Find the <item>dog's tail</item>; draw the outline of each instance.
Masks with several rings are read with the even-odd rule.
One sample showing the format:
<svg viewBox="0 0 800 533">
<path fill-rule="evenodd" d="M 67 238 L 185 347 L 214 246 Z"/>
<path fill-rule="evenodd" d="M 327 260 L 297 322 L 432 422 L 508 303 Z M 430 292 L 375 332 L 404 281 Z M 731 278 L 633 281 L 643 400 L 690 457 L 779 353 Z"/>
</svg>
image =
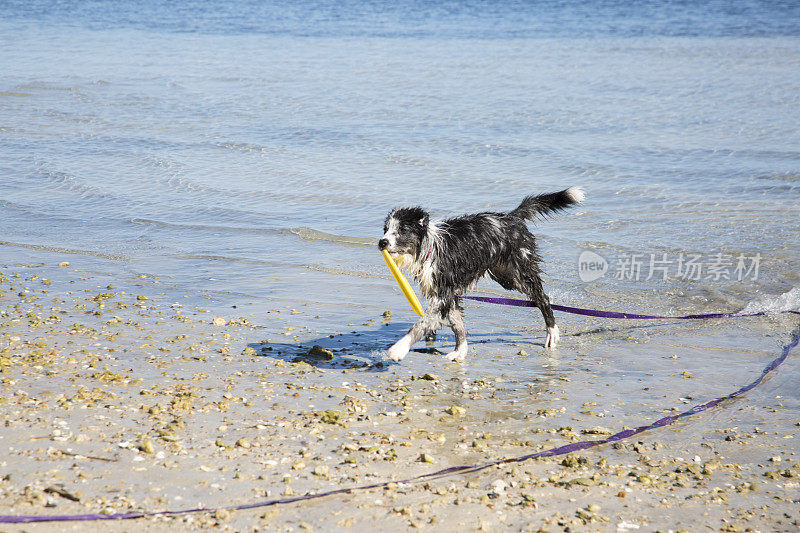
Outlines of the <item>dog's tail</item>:
<svg viewBox="0 0 800 533">
<path fill-rule="evenodd" d="M 518 207 L 509 213 L 509 215 L 531 220 L 565 209 L 575 204 L 582 203 L 585 197 L 584 191 L 579 187 L 570 187 L 570 188 L 557 192 L 538 195 L 533 195 L 526 197 Z"/>
</svg>

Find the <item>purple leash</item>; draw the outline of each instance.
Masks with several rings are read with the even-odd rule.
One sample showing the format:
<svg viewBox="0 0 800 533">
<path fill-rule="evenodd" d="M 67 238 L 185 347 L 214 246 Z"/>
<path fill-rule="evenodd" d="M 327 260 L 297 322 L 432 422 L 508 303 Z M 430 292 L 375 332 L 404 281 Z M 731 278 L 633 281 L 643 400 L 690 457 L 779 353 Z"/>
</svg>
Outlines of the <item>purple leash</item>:
<svg viewBox="0 0 800 533">
<path fill-rule="evenodd" d="M 693 314 L 681 316 L 671 316 L 645 315 L 630 313 L 623 313 L 611 311 L 594 310 L 555 304 L 551 304 L 552 309 L 573 314 L 605 318 L 626 319 L 702 319 L 725 318 L 733 318 L 763 316 L 766 312 L 761 312 L 746 314 L 740 312 L 726 313 Z M 526 300 L 496 297 L 468 296 L 461 296 L 461 298 L 481 302 L 512 306 L 525 307 L 538 307 L 533 302 Z M 800 314 L 800 312 L 794 311 L 783 311 L 789 313 Z"/>
<path fill-rule="evenodd" d="M 437 471 L 401 480 L 387 481 L 296 496 L 216 508 L 196 508 L 153 512 L 141 511 L 111 514 L 41 515 L 0 515 L 0 523 L 66 522 L 77 521 L 120 520 L 160 516 L 173 516 L 201 512 L 212 512 L 218 510 L 237 511 L 317 499 L 357 491 L 386 487 L 392 484 L 412 483 L 450 475 L 477 472 L 493 466 L 521 462 L 536 458 L 558 456 L 583 450 L 626 439 L 652 429 L 666 426 L 719 405 L 725 401 L 742 395 L 759 385 L 786 360 L 792 350 L 800 341 L 800 325 L 792 332 L 792 339 L 783 348 L 781 354 L 767 365 L 757 379 L 733 392 L 698 405 L 678 414 L 666 416 L 652 423 L 620 431 L 604 439 L 576 442 L 530 454 L 496 460 L 480 464 L 448 467 Z M 724 313 L 678 316 L 655 316 L 584 309 L 550 304 L 553 309 L 575 314 L 608 318 L 635 319 L 689 319 L 724 318 L 763 316 L 764 312 L 750 314 Z M 523 300 L 470 296 L 462 298 L 484 302 L 516 306 L 535 307 L 531 302 Z M 798 311 L 784 311 L 799 315 Z"/>
</svg>

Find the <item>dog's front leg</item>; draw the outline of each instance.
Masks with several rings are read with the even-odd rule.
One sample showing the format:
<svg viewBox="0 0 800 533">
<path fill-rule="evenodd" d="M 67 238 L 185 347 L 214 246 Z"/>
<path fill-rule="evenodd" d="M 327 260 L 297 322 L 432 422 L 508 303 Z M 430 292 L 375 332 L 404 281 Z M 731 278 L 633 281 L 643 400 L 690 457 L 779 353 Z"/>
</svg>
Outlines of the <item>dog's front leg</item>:
<svg viewBox="0 0 800 533">
<path fill-rule="evenodd" d="M 408 333 L 395 343 L 387 352 L 387 356 L 394 361 L 401 361 L 408 353 L 412 345 L 424 337 L 427 332 L 436 329 L 437 322 L 428 318 L 428 312 L 427 310 L 425 316 L 418 320 L 411 328 Z"/>
<path fill-rule="evenodd" d="M 428 306 L 423 317 L 418 320 L 411 328 L 406 335 L 396 342 L 387 352 L 387 356 L 394 361 L 401 361 L 408 353 L 412 345 L 424 337 L 427 333 L 436 331 L 441 323 L 441 319 L 436 319 L 442 315 L 442 309 L 441 304 L 437 302 Z"/>
<path fill-rule="evenodd" d="M 455 307 L 450 310 L 448 317 L 455 337 L 456 349 L 445 356 L 452 361 L 459 362 L 464 362 L 468 349 L 466 339 L 466 331 L 463 319 L 463 312 Z"/>
</svg>

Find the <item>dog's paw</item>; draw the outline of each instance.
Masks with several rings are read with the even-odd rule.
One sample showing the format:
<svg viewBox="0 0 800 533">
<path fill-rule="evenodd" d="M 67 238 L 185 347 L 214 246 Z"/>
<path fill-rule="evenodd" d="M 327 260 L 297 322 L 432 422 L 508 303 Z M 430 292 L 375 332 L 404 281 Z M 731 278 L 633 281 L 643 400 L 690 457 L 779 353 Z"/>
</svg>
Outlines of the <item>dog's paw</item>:
<svg viewBox="0 0 800 533">
<path fill-rule="evenodd" d="M 557 347 L 560 337 L 559 333 L 559 329 L 556 324 L 553 328 L 547 328 L 547 336 L 545 342 L 545 348 L 549 349 L 553 349 Z"/>
<path fill-rule="evenodd" d="M 461 349 L 453 351 L 447 354 L 446 358 L 451 361 L 461 363 L 465 360 L 467 353 L 466 347 Z"/>
<path fill-rule="evenodd" d="M 391 360 L 397 362 L 401 361 L 408 353 L 408 349 L 403 346 L 399 346 L 396 344 L 390 348 L 387 352 L 387 357 Z"/>
</svg>

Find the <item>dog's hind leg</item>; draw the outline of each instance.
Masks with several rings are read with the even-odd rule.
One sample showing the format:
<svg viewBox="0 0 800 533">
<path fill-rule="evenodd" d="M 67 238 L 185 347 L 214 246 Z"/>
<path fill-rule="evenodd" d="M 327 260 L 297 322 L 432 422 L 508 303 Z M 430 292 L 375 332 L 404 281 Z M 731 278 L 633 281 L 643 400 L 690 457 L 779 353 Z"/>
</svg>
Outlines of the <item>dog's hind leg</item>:
<svg viewBox="0 0 800 533">
<path fill-rule="evenodd" d="M 547 336 L 545 342 L 545 348 L 551 349 L 556 347 L 560 339 L 559 329 L 555 321 L 548 296 L 544 292 L 541 279 L 537 273 L 532 273 L 529 271 L 523 274 L 516 280 L 517 290 L 526 294 L 529 298 L 541 311 L 547 328 Z"/>
<path fill-rule="evenodd" d="M 501 264 L 496 265 L 488 271 L 490 277 L 504 288 L 508 290 L 516 290 L 523 292 L 520 288 L 519 283 L 516 283 L 508 266 Z"/>
<path fill-rule="evenodd" d="M 516 290 L 527 295 L 532 302 L 541 310 L 547 327 L 547 336 L 545 342 L 545 348 L 555 348 L 559 340 L 559 330 L 554 318 L 548 297 L 544 293 L 541 280 L 536 272 L 532 273 L 529 265 L 524 262 L 517 271 L 501 264 L 494 267 L 489 271 L 489 276 L 507 290 Z M 527 272 L 518 278 L 516 272 Z"/>
<path fill-rule="evenodd" d="M 466 339 L 466 331 L 463 319 L 463 311 L 462 311 L 454 306 L 450 311 L 448 315 L 452 330 L 455 336 L 455 350 L 447 354 L 446 357 L 452 361 L 459 362 L 464 362 L 468 349 Z"/>
</svg>

